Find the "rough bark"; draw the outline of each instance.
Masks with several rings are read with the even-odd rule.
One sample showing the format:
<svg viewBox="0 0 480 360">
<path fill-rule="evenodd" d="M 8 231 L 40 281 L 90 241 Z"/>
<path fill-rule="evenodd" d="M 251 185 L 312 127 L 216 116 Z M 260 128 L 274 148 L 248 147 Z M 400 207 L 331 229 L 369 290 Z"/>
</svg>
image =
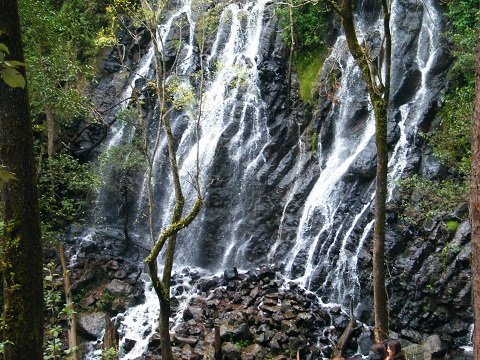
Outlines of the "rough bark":
<svg viewBox="0 0 480 360">
<path fill-rule="evenodd" d="M 168 154 L 173 180 L 176 204 L 171 221 L 172 224 L 179 222 L 182 216 L 185 201 L 180 180 L 179 171 L 176 156 L 176 148 L 174 143 L 174 139 L 170 124 L 170 120 L 168 116 L 164 119 L 166 133 Z M 168 302 L 161 301 L 160 306 L 160 326 L 161 344 L 162 358 L 168 360 L 173 360 L 172 352 L 170 348 L 169 326 L 170 306 L 170 300 L 168 296 Z M 165 254 L 164 267 L 162 281 L 164 288 L 170 290 L 170 283 L 177 238 L 177 232 L 175 232 L 169 237 Z"/>
<path fill-rule="evenodd" d="M 474 337 L 473 341 L 474 347 L 474 360 L 480 360 L 480 42 L 477 45 L 477 58 L 476 73 L 474 110 L 472 126 L 472 159 L 471 178 L 470 201 L 470 214 L 472 230 L 471 236 L 472 248 L 472 285 L 473 299 L 474 321 Z M 480 34 L 480 19 L 479 21 L 479 36 Z"/>
<path fill-rule="evenodd" d="M 117 349 L 118 349 L 118 334 L 116 329 L 112 321 L 108 315 L 105 315 L 105 331 L 103 339 L 103 343 L 102 347 L 104 350 Z"/>
<path fill-rule="evenodd" d="M 343 333 L 335 346 L 333 352 L 333 357 L 336 358 L 342 358 L 345 350 L 349 343 L 354 331 L 357 324 L 355 317 L 352 317 L 349 322 Z"/>
<path fill-rule="evenodd" d="M 55 120 L 55 116 L 53 110 L 49 106 L 45 106 L 45 111 L 47 123 L 47 129 L 48 147 L 47 145 L 48 152 L 48 156 L 50 159 L 54 158 L 58 148 L 58 128 L 57 124 Z"/>
<path fill-rule="evenodd" d="M 223 358 L 222 353 L 222 346 L 220 332 L 220 327 L 219 325 L 215 325 L 214 330 L 214 359 L 216 360 L 220 360 Z"/>
<path fill-rule="evenodd" d="M 9 341 L 4 350 L 4 359 L 13 360 L 31 360 L 42 359 L 43 331 L 43 316 L 44 312 L 43 297 L 42 249 L 38 210 L 38 202 L 31 121 L 26 88 L 10 88 L 0 80 L 0 162 L 16 175 L 17 180 L 11 181 L 2 189 L 4 232 L 1 245 L 3 254 L 3 286 L 4 304 L 3 308 L 4 326 L 4 339 Z M 5 0 L 0 2 L 0 30 L 6 32 L 0 37 L 0 41 L 8 46 L 11 59 L 23 61 L 23 55 L 17 4 L 17 0 Z"/>
<path fill-rule="evenodd" d="M 390 90 L 391 46 L 391 37 L 389 27 L 390 18 L 389 7 L 386 0 L 382 0 L 383 14 L 384 18 L 386 67 L 385 84 L 381 85 L 381 79 L 376 78 L 371 62 L 366 51 L 362 47 L 358 41 L 354 24 L 352 0 L 343 0 L 340 12 L 349 50 L 361 70 L 363 79 L 365 80 L 374 112 L 376 129 L 375 134 L 377 153 L 376 184 L 375 209 L 375 220 L 373 254 L 373 285 L 374 295 L 375 341 L 380 342 L 388 338 L 388 302 L 385 281 L 386 270 L 385 265 L 385 219 L 387 191 L 388 152 L 387 141 L 387 125 Z"/>
</svg>

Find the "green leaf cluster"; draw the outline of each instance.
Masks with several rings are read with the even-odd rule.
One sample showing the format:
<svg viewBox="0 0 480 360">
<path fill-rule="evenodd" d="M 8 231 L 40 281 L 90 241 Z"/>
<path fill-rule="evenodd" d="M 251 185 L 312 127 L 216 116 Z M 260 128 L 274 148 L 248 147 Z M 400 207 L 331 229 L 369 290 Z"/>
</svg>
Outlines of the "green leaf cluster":
<svg viewBox="0 0 480 360">
<path fill-rule="evenodd" d="M 316 99 L 319 73 L 326 58 L 328 51 L 327 40 L 331 33 L 332 29 L 332 10 L 324 3 L 305 0 L 293 0 L 293 23 L 295 45 L 295 49 L 293 61 L 293 66 L 298 76 L 300 85 L 300 96 L 302 100 L 308 103 L 313 103 Z M 281 35 L 282 39 L 286 44 L 291 45 L 290 7 L 288 3 L 284 2 L 276 7 L 275 12 L 278 18 L 281 31 Z"/>
<path fill-rule="evenodd" d="M 331 28 L 331 19 L 328 18 L 331 16 L 331 9 L 324 3 L 318 3 L 307 0 L 293 0 L 294 36 L 297 49 L 302 50 L 324 46 L 326 38 L 329 36 Z M 283 41 L 289 45 L 291 44 L 290 22 L 289 11 L 289 4 L 285 2 L 277 6 L 275 11 L 279 20 L 279 24 L 282 30 L 281 35 Z"/>
<path fill-rule="evenodd" d="M 9 49 L 4 43 L 0 43 L 0 76 L 5 83 L 9 86 L 13 88 L 25 88 L 26 83 L 25 79 L 21 73 L 17 69 L 26 65 L 24 63 L 16 60 L 7 60 L 6 58 L 10 53 Z"/>
<path fill-rule="evenodd" d="M 56 263 L 50 262 L 44 266 L 44 294 L 45 312 L 46 316 L 43 360 L 51 360 L 60 359 L 75 349 L 64 350 L 65 346 L 63 337 L 64 331 L 63 325 L 66 319 L 70 319 L 74 312 L 68 307 L 64 303 L 61 278 L 56 269 Z"/>
<path fill-rule="evenodd" d="M 323 63 L 327 56 L 327 51 L 326 47 L 318 46 L 320 47 L 309 50 L 305 50 L 302 52 L 296 54 L 294 58 L 294 67 L 298 76 L 300 87 L 300 96 L 303 101 L 313 104 L 316 99 L 316 94 L 317 96 L 319 87 L 318 80 L 319 74 L 322 68 Z"/>
<path fill-rule="evenodd" d="M 98 186 L 99 181 L 95 169 L 89 164 L 84 164 L 64 150 L 59 153 L 55 158 L 45 159 L 42 170 L 39 177 L 39 186 L 40 198 L 39 200 L 43 234 L 46 241 L 54 241 L 67 225 L 75 223 L 80 223 L 85 219 L 87 212 L 87 206 L 89 202 L 89 196 Z"/>
<path fill-rule="evenodd" d="M 6 184 L 8 182 L 14 180 L 16 180 L 15 174 L 12 173 L 7 170 L 7 168 L 1 165 L 0 166 L 0 188 Z"/>
<path fill-rule="evenodd" d="M 119 358 L 119 354 L 117 349 L 113 348 L 111 348 L 109 349 L 103 350 L 101 356 L 101 360 L 116 360 Z"/>
<path fill-rule="evenodd" d="M 453 212 L 459 203 L 466 201 L 468 196 L 468 187 L 466 183 L 452 180 L 435 181 L 424 179 L 416 175 L 399 181 L 401 195 L 403 200 L 401 207 L 401 218 L 405 223 L 413 225 L 421 225 L 435 217 Z"/>
<path fill-rule="evenodd" d="M 89 103 L 82 92 L 83 82 L 92 76 L 92 67 L 87 63 L 95 54 L 94 40 L 100 26 L 96 21 L 99 17 L 94 14 L 89 1 L 67 0 L 61 2 L 50 0 L 20 0 L 19 6 L 25 50 L 25 59 L 28 66 L 27 76 L 29 83 L 32 114 L 36 116 L 43 114 L 46 107 L 52 110 L 57 118 L 68 126 L 73 116 L 85 116 L 89 109 Z"/>
<path fill-rule="evenodd" d="M 172 108 L 179 110 L 189 107 L 195 103 L 195 93 L 193 87 L 187 82 L 178 77 L 175 76 L 170 78 L 166 85 L 167 98 L 170 103 Z"/>
<path fill-rule="evenodd" d="M 440 129 L 434 133 L 427 136 L 436 154 L 449 166 L 456 169 L 462 175 L 470 174 L 471 122 L 473 114 L 473 106 L 475 82 L 475 72 L 477 28 L 480 9 L 478 0 L 458 0 L 445 2 L 447 19 L 449 20 L 449 27 L 445 37 L 450 40 L 450 49 L 455 59 L 448 75 L 449 87 L 440 115 L 441 119 Z"/>
</svg>

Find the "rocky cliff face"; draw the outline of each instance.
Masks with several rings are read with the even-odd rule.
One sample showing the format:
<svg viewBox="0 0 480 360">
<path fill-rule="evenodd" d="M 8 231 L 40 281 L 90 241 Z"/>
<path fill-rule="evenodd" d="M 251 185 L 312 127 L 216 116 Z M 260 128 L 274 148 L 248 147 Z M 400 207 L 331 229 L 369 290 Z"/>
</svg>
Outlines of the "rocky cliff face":
<svg viewBox="0 0 480 360">
<path fill-rule="evenodd" d="M 235 266 L 246 269 L 266 264 L 277 264 L 284 278 L 310 291 L 323 301 L 346 305 L 353 301 L 358 318 L 368 324 L 372 324 L 371 248 L 373 224 L 372 204 L 376 158 L 370 107 L 365 87 L 341 36 L 336 41 L 321 73 L 319 102 L 313 109 L 301 103 L 297 95 L 296 82 L 291 90 L 292 106 L 287 107 L 287 51 L 280 38 L 278 25 L 273 14 L 273 3 L 268 1 L 252 2 L 244 1 L 225 7 L 219 26 L 219 36 L 210 38 L 205 59 L 211 70 L 207 91 L 217 103 L 210 111 L 214 117 L 205 117 L 205 133 L 210 151 L 202 164 L 205 205 L 199 218 L 179 241 L 178 263 L 216 271 Z M 446 175 L 418 133 L 432 128 L 445 86 L 445 75 L 451 60 L 441 44 L 443 22 L 439 5 L 433 1 L 398 0 L 394 2 L 393 18 L 394 56 L 392 75 L 392 106 L 389 123 L 390 171 L 393 180 L 389 190 L 387 250 L 392 329 L 411 342 L 420 342 L 428 335 L 437 333 L 450 348 L 466 344 L 472 319 L 470 303 L 470 230 L 468 221 L 463 221 L 456 231 L 448 230 L 445 222 L 450 219 L 467 219 L 467 208 L 460 205 L 456 213 L 436 217 L 425 227 L 411 227 L 401 221 L 400 204 L 406 200 L 401 198 L 395 180 L 415 174 L 431 179 Z M 141 222 L 142 176 L 132 174 L 128 193 L 120 194 L 113 175 L 110 189 L 99 198 L 106 221 L 103 225 L 109 235 L 95 232 L 101 238 L 111 237 L 130 246 L 121 255 L 128 259 L 132 253 L 137 258 L 141 248 L 147 247 L 145 222 Z M 120 72 L 124 73 L 113 51 L 105 63 L 106 74 L 94 91 L 96 103 L 104 109 L 110 108 L 125 91 Z M 372 56 L 380 57 L 381 30 L 378 24 L 379 7 L 376 1 L 363 1 L 359 7 L 360 27 L 371 46 Z M 189 73 L 199 69 L 197 40 L 173 28 L 166 34 L 167 56 L 178 41 L 191 45 L 191 63 L 185 71 Z M 132 69 L 147 58 L 149 37 L 147 33 L 137 29 L 140 35 L 135 44 L 128 43 L 127 59 Z M 185 113 L 178 113 L 175 122 L 175 131 L 180 144 L 181 160 L 186 162 L 189 143 L 183 140 L 189 132 Z M 217 60 L 237 70 L 223 75 L 230 83 L 218 93 L 213 67 Z M 142 79 L 137 79 L 134 91 L 143 94 L 146 117 L 155 121 L 155 108 Z M 157 189 L 157 218 L 167 217 L 168 191 Z M 194 20 L 190 12 L 177 13 L 185 31 Z M 156 182 L 168 178 L 168 169 L 158 166 Z M 153 76 L 153 66 L 144 67 L 145 76 Z M 252 50 L 247 46 L 256 41 L 259 45 Z M 313 134 L 318 137 L 318 144 L 312 145 Z M 332 84 L 331 73 L 338 76 Z M 127 73 L 131 83 L 135 75 Z M 245 81 L 238 81 L 239 72 Z"/>
</svg>

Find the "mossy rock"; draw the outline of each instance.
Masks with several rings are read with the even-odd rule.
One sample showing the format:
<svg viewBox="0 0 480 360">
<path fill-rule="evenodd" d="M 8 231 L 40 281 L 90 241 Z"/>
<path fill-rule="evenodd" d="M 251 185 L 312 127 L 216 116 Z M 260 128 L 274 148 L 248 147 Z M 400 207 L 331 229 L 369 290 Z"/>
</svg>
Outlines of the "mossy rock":
<svg viewBox="0 0 480 360">
<path fill-rule="evenodd" d="M 423 345 L 412 344 L 403 348 L 403 351 L 407 360 L 425 360 L 430 359 L 430 357 L 425 355 L 429 353 L 428 352 Z"/>
</svg>

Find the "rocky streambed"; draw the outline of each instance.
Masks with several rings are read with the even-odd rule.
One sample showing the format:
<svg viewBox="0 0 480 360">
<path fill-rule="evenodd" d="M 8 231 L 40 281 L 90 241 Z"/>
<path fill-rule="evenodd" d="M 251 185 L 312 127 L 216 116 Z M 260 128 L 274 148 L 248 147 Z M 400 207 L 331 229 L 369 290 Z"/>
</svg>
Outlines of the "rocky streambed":
<svg viewBox="0 0 480 360">
<path fill-rule="evenodd" d="M 245 272 L 233 268 L 217 275 L 206 275 L 202 270 L 185 268 L 174 274 L 172 281 L 172 327 L 171 338 L 175 357 L 179 359 L 213 359 L 215 355 L 215 335 L 221 339 L 222 359 L 297 359 L 319 359 L 331 357 L 333 349 L 349 322 L 349 315 L 336 304 L 323 304 L 317 295 L 300 287 L 295 283 L 283 277 L 281 268 L 265 266 Z M 104 273 L 104 283 L 99 287 L 92 287 L 81 303 L 85 310 L 80 314 L 79 332 L 84 340 L 90 340 L 88 359 L 100 358 L 105 315 L 114 316 L 114 322 L 121 338 L 119 352 L 121 358 L 136 359 L 160 359 L 160 342 L 155 325 L 145 323 L 141 334 L 145 345 L 141 355 L 132 357 L 132 349 L 138 347 L 137 340 L 128 337 L 125 324 L 130 321 L 128 312 L 118 313 L 135 304 L 143 302 L 144 297 L 137 293 L 141 283 L 138 275 L 119 278 L 114 277 L 122 274 L 117 267 L 116 260 L 109 259 L 108 266 L 98 266 Z M 408 348 L 416 359 L 469 359 L 468 354 L 458 351 L 452 355 L 447 346 L 437 334 L 424 339 L 423 345 L 412 345 Z M 358 322 L 347 345 L 346 355 L 360 357 L 367 355 L 372 343 L 372 329 L 368 325 Z M 155 301 L 144 311 L 155 313 L 159 310 Z M 78 279 L 81 283 L 87 279 L 85 274 Z M 406 347 L 410 344 L 405 338 L 401 340 Z M 87 274 L 92 271 L 87 265 Z M 391 337 L 400 337 L 393 332 Z M 146 292 L 152 290 L 147 287 Z"/>
</svg>

